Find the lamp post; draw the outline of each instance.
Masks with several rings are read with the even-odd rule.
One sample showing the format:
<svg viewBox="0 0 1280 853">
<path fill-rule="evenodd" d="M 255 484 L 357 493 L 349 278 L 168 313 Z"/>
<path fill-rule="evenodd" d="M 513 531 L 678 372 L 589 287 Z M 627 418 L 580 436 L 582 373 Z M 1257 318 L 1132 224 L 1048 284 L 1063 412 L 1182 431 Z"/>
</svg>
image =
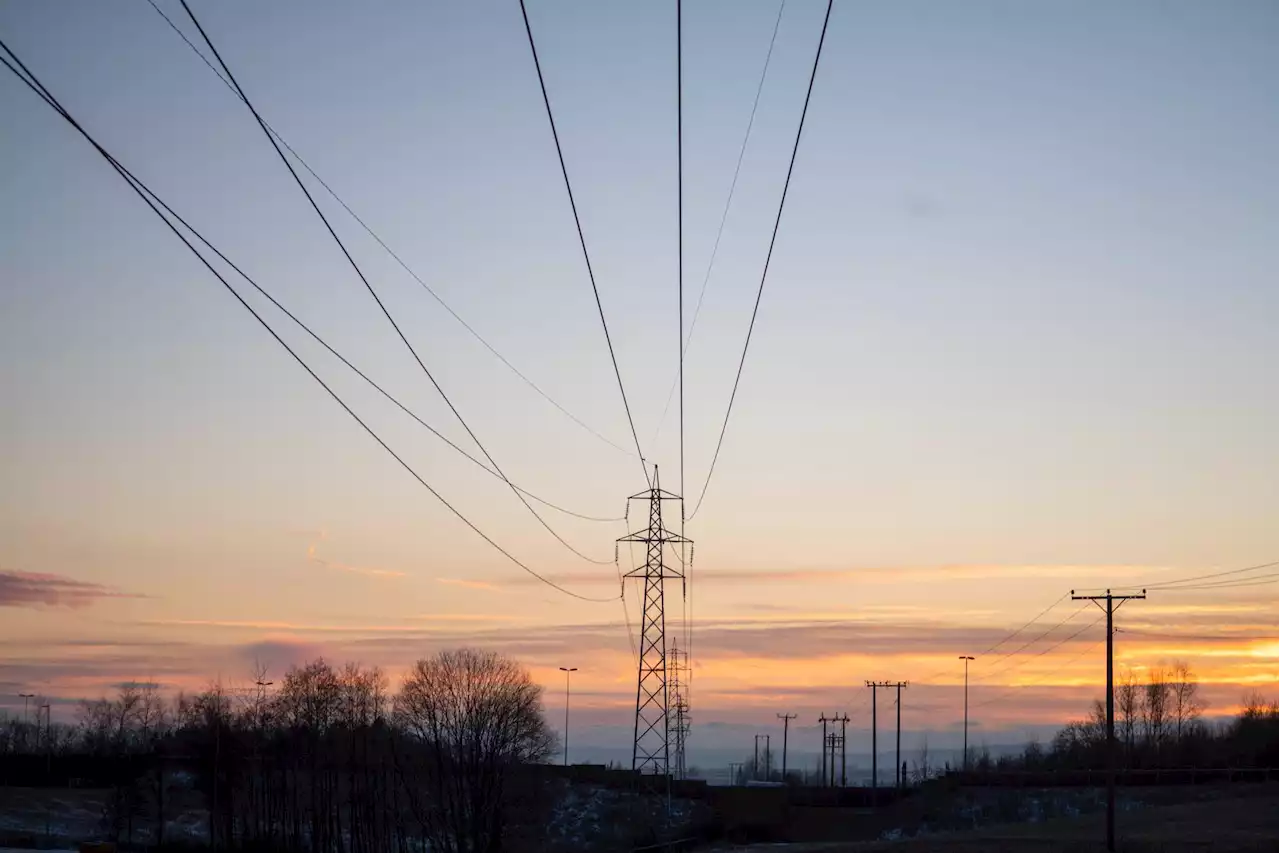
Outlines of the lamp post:
<svg viewBox="0 0 1280 853">
<path fill-rule="evenodd" d="M 576 667 L 559 667 L 559 670 L 565 673 L 566 680 L 565 697 L 565 715 L 564 738 L 564 766 L 568 766 L 569 723 L 570 673 L 578 671 Z"/>
<path fill-rule="evenodd" d="M 46 753 L 46 777 L 50 776 L 51 764 L 52 734 L 51 731 L 51 707 L 50 703 L 45 703 L 39 706 L 37 716 L 37 740 L 39 729 L 39 711 L 43 710 L 45 719 L 45 730 L 44 745 Z"/>
<path fill-rule="evenodd" d="M 963 655 L 957 658 L 964 661 L 964 715 L 963 738 L 963 754 L 962 767 L 967 773 L 968 767 L 967 733 L 968 723 L 968 676 L 969 662 L 975 660 L 974 656 Z"/>
<path fill-rule="evenodd" d="M 258 692 L 255 710 L 256 723 L 259 728 L 263 727 L 265 722 L 264 718 L 265 714 L 265 699 L 266 689 L 274 684 L 275 681 L 256 679 L 254 684 L 258 687 Z"/>
<path fill-rule="evenodd" d="M 27 735 L 25 725 L 28 721 L 29 715 L 28 709 L 29 701 L 34 698 L 36 694 L 32 693 L 20 693 L 18 697 L 23 698 L 24 702 L 23 721 L 24 727 L 22 731 L 23 741 L 25 746 Z"/>
</svg>

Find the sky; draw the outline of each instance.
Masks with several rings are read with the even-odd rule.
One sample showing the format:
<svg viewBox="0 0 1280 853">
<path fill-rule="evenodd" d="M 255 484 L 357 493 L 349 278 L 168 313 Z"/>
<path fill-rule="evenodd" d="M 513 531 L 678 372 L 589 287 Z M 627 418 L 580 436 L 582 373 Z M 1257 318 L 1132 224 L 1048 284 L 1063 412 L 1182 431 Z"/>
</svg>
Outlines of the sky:
<svg viewBox="0 0 1280 853">
<path fill-rule="evenodd" d="M 998 745 L 1053 730 L 1101 695 L 1103 631 L 1089 603 L 1061 599 L 1073 588 L 1152 584 L 1262 564 L 1277 559 L 1276 5 L 1262 2 L 836 2 L 735 408 L 705 501 L 685 530 L 695 542 L 690 585 L 667 588 L 670 633 L 693 648 L 691 763 L 737 760 L 783 711 L 801 714 L 792 736 L 817 743 L 817 714 L 850 713 L 860 743 L 870 722 L 867 680 L 904 680 L 905 742 L 957 747 L 964 675 L 956 655 L 972 653 L 970 737 Z M 581 252 L 517 3 L 199 2 L 192 8 L 261 114 L 433 292 L 551 400 L 512 373 L 307 175 L 318 201 L 441 388 L 514 484 L 599 523 L 540 509 L 549 525 L 594 564 L 566 550 L 509 491 L 367 387 L 254 293 L 266 319 L 441 496 L 512 556 L 592 602 L 574 600 L 526 575 L 404 471 L 310 379 L 67 125 L 10 76 L 0 77 L 0 394 L 0 708 L 21 709 L 20 692 L 40 692 L 70 721 L 76 700 L 129 680 L 155 680 L 171 691 L 246 682 L 255 659 L 277 673 L 317 655 L 383 666 L 394 681 L 416 657 L 471 644 L 515 655 L 545 687 L 549 719 L 562 725 L 562 666 L 573 666 L 572 759 L 629 757 L 639 590 L 620 607 L 614 540 L 643 523 L 644 506 L 624 500 L 645 488 Z M 710 260 L 780 6 L 773 2 L 690 1 L 684 11 L 685 328 L 706 285 L 685 361 L 684 474 L 673 386 L 679 339 L 674 5 L 532 1 L 528 11 L 612 342 L 645 459 L 692 507 L 706 480 L 758 287 L 826 4 L 787 1 L 714 264 Z M 388 324 L 247 111 L 145 0 L 88 4 L 0 3 L 0 35 L 99 141 L 273 295 L 440 433 L 476 454 L 469 437 Z M 1275 585 L 1153 592 L 1121 611 L 1116 660 L 1138 671 L 1182 658 L 1200 675 L 1210 714 L 1229 714 L 1247 690 L 1277 693 Z M 986 656 L 982 652 L 1052 605 L 1042 620 Z M 178 3 L 158 4 L 198 44 Z"/>
</svg>

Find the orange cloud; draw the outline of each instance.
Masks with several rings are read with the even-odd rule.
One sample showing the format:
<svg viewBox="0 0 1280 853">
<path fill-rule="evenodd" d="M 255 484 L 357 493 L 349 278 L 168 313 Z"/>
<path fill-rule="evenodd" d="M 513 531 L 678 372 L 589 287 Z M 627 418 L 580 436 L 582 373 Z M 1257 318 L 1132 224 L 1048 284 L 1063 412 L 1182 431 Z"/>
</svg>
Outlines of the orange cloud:
<svg viewBox="0 0 1280 853">
<path fill-rule="evenodd" d="M 1146 575 L 1158 570 L 1150 567 L 1115 565 L 950 565 L 894 567 L 890 566 L 862 567 L 851 569 L 792 569 L 776 570 L 706 569 L 695 572 L 698 580 L 713 584 L 728 583 L 764 584 L 769 583 L 825 583 L 840 582 L 889 583 L 989 579 L 1061 578 L 1065 580 L 1074 580 L 1083 578 Z M 616 578 L 600 573 L 562 573 L 549 577 L 560 585 L 588 584 L 604 585 L 616 583 Z M 527 585 L 540 582 L 530 577 L 518 577 L 507 582 L 513 585 Z"/>
<path fill-rule="evenodd" d="M 411 617 L 416 620 L 429 621 L 464 622 L 501 622 L 514 621 L 516 617 L 507 615 L 483 614 L 441 613 L 439 614 L 423 614 Z"/>
<path fill-rule="evenodd" d="M 308 561 L 327 568 L 373 577 L 385 577 L 392 578 L 405 576 L 405 572 L 375 568 L 357 566 L 330 561 L 319 557 L 317 551 L 317 542 L 327 540 L 327 533 L 323 528 L 319 531 L 318 540 L 308 545 L 307 554 Z"/>
<path fill-rule="evenodd" d="M 466 588 L 500 593 L 504 591 L 498 584 L 492 582 L 438 577 L 434 579 L 438 583 Z"/>
<path fill-rule="evenodd" d="M 420 625 L 397 625 L 393 624 L 371 625 L 316 625 L 274 621 L 236 620 L 192 619 L 190 620 L 161 620 L 139 623 L 150 626 L 172 626 L 222 628 L 327 633 L 379 633 L 422 632 L 427 629 Z"/>
</svg>

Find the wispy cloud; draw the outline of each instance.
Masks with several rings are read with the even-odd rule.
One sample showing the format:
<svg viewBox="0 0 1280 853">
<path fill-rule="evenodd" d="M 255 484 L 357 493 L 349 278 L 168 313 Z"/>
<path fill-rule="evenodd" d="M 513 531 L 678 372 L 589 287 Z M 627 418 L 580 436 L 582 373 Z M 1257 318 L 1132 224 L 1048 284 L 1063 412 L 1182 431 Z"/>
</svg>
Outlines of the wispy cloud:
<svg viewBox="0 0 1280 853">
<path fill-rule="evenodd" d="M 280 621 L 258 620 L 179 619 L 181 620 L 158 620 L 139 623 L 148 626 L 197 627 L 228 629 L 243 629 L 263 631 L 279 631 L 303 633 L 393 634 L 406 633 L 426 633 L 431 629 L 419 624 L 356 624 L 352 625 L 312 624 Z"/>
<path fill-rule="evenodd" d="M 124 592 L 107 586 L 81 581 L 55 574 L 0 570 L 0 606 L 17 607 L 36 607 L 40 606 L 82 608 L 102 599 L 143 598 L 147 596 Z"/>
<path fill-rule="evenodd" d="M 423 614 L 411 617 L 412 619 L 427 622 L 504 622 L 515 621 L 516 617 L 508 615 L 488 614 L 441 613 L 437 614 Z"/>
<path fill-rule="evenodd" d="M 372 577 L 393 578 L 405 577 L 405 572 L 378 568 L 358 566 L 327 560 L 318 555 L 318 544 L 328 538 L 327 531 L 323 528 L 318 531 L 318 538 L 308 545 L 306 554 L 308 561 L 326 568 Z"/>
<path fill-rule="evenodd" d="M 438 583 L 472 589 L 493 592 L 503 592 L 503 589 L 497 584 L 492 582 L 449 578 L 440 578 L 438 577 L 434 579 Z"/>
<path fill-rule="evenodd" d="M 909 582 L 1001 579 L 1005 580 L 1059 578 L 1075 580 L 1097 577 L 1121 577 L 1148 576 L 1157 569 L 1151 567 L 1116 565 L 1058 565 L 993 564 L 985 565 L 880 566 L 841 569 L 781 569 L 777 570 L 725 569 L 705 569 L 698 572 L 699 581 L 708 584 L 794 584 L 859 583 L 876 584 Z M 549 577 L 557 583 L 564 585 L 616 585 L 616 578 L 603 573 L 561 573 Z M 510 585 L 530 585 L 540 582 L 531 577 L 514 577 L 504 583 Z"/>
</svg>

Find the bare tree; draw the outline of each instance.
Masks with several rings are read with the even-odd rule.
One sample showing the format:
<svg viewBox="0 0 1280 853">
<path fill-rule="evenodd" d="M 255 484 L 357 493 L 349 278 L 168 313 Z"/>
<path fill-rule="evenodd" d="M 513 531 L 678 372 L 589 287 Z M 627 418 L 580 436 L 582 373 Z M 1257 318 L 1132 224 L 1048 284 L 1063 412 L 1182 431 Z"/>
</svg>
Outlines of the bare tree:
<svg viewBox="0 0 1280 853">
<path fill-rule="evenodd" d="M 554 749 L 555 739 L 542 714 L 541 689 L 517 662 L 490 652 L 466 649 L 439 653 L 431 659 L 419 660 L 408 674 L 395 701 L 396 718 L 415 743 L 426 762 L 422 782 L 429 793 L 424 802 L 411 793 L 411 805 L 425 830 L 432 849 L 452 853 L 487 853 L 502 847 L 507 787 L 511 772 L 520 764 L 544 761 Z"/>
<path fill-rule="evenodd" d="M 1144 737 L 1150 749 L 1158 754 L 1166 733 L 1168 723 L 1170 687 L 1164 665 L 1159 665 L 1149 669 L 1147 684 L 1143 686 L 1142 720 Z"/>
<path fill-rule="evenodd" d="M 1140 708 L 1142 701 L 1142 687 L 1131 668 L 1124 666 L 1115 685 L 1115 709 L 1119 718 L 1118 735 L 1125 746 L 1126 764 L 1132 767 L 1134 746 Z"/>
<path fill-rule="evenodd" d="M 153 759 L 143 772 L 140 782 L 143 790 L 154 802 L 154 828 L 156 843 L 163 844 L 165 839 L 167 778 L 166 771 L 167 743 L 172 727 L 172 715 L 156 683 L 150 681 L 138 686 L 140 696 L 134 712 L 137 730 L 138 750 Z M 130 820 L 130 836 L 132 836 L 132 824 Z"/>
<path fill-rule="evenodd" d="M 1175 740 L 1181 742 L 1189 726 L 1199 718 L 1206 705 L 1199 696 L 1199 686 L 1197 678 L 1186 661 L 1175 661 L 1170 670 L 1170 714 L 1173 724 Z"/>
<path fill-rule="evenodd" d="M 1262 720 L 1270 716 L 1274 717 L 1277 713 L 1277 700 L 1269 700 L 1259 691 L 1255 689 L 1248 692 L 1243 696 L 1240 718 L 1247 721 Z"/>
<path fill-rule="evenodd" d="M 1041 769 L 1045 756 L 1044 750 L 1040 743 L 1038 738 L 1033 734 L 1029 739 L 1023 750 L 1022 759 L 1024 769 Z"/>
<path fill-rule="evenodd" d="M 915 781 L 917 785 L 922 784 L 930 778 L 931 772 L 928 741 L 927 736 L 922 735 L 917 753 L 914 771 Z"/>
</svg>

